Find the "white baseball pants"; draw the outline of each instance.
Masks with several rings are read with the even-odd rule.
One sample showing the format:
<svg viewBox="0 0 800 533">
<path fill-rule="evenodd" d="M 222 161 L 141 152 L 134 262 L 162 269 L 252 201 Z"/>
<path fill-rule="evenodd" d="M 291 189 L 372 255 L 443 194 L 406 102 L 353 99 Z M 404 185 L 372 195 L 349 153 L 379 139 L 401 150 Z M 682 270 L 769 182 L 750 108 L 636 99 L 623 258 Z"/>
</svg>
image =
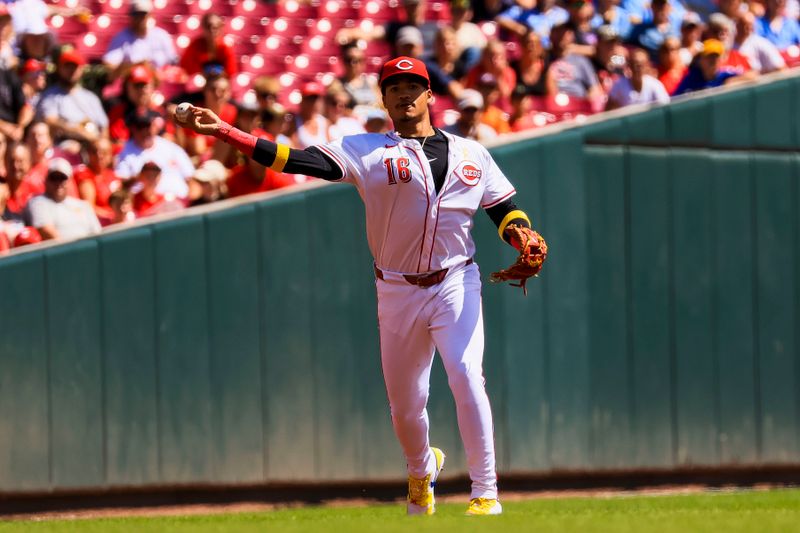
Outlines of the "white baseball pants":
<svg viewBox="0 0 800 533">
<path fill-rule="evenodd" d="M 465 449 L 472 486 L 471 497 L 496 498 L 497 494 L 492 416 L 489 401 L 485 390 L 482 363 L 484 344 L 480 274 L 476 263 L 451 269 L 442 283 L 426 288 L 411 285 L 399 276 L 386 273 L 384 280 L 376 279 L 382 365 L 394 429 L 406 456 L 409 475 L 419 479 L 435 470 L 434 458 L 429 446 L 429 423 L 426 406 L 428 400 L 430 376 L 435 348 L 439 351 L 456 404 L 458 424 Z"/>
</svg>

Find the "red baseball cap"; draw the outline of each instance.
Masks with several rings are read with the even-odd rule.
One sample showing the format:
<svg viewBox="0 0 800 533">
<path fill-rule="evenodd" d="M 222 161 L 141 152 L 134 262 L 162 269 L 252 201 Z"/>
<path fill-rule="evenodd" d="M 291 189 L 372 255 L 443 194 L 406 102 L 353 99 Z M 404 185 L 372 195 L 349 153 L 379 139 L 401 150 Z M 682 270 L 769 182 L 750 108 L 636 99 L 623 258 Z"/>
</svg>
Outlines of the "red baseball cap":
<svg viewBox="0 0 800 533">
<path fill-rule="evenodd" d="M 72 63 L 80 66 L 85 64 L 86 62 L 82 55 L 73 49 L 69 49 L 62 51 L 59 57 L 59 64 Z"/>
<path fill-rule="evenodd" d="M 414 75 L 423 78 L 428 86 L 431 84 L 426 66 L 421 60 L 405 56 L 400 56 L 389 61 L 384 64 L 381 71 L 380 81 L 380 85 L 383 86 L 386 80 L 394 76 L 401 75 Z"/>
<path fill-rule="evenodd" d="M 14 240 L 13 245 L 14 247 L 18 247 L 31 244 L 35 244 L 41 242 L 42 240 L 41 236 L 38 230 L 34 227 L 30 226 L 26 226 L 18 233 Z"/>
<path fill-rule="evenodd" d="M 46 70 L 46 64 L 43 62 L 32 58 L 25 61 L 21 69 L 21 73 L 24 75 L 33 72 L 37 72 Z"/>
<path fill-rule="evenodd" d="M 130 81 L 134 83 L 148 83 L 152 80 L 152 76 L 150 70 L 146 66 L 142 65 L 136 65 L 130 72 L 128 76 Z"/>
<path fill-rule="evenodd" d="M 325 88 L 319 83 L 311 81 L 306 83 L 302 86 L 301 91 L 302 96 L 321 96 L 325 94 Z"/>
</svg>

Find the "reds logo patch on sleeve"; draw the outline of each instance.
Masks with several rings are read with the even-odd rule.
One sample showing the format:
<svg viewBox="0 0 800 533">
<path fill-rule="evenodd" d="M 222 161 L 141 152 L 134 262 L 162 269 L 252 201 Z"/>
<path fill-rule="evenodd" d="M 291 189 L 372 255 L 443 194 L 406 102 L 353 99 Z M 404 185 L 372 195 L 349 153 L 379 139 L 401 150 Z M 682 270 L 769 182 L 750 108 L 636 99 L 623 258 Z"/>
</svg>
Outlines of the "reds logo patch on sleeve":
<svg viewBox="0 0 800 533">
<path fill-rule="evenodd" d="M 482 175 L 482 171 L 478 165 L 471 161 L 463 161 L 455 168 L 454 172 L 462 182 L 468 186 L 474 186 L 478 184 Z"/>
</svg>

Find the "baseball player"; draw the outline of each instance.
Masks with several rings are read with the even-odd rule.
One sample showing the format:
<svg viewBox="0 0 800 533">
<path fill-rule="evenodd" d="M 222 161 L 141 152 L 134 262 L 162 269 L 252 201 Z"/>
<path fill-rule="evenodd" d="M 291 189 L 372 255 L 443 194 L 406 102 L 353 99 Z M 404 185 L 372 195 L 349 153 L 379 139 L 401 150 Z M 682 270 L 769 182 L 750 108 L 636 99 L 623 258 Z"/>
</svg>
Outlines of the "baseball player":
<svg viewBox="0 0 800 533">
<path fill-rule="evenodd" d="M 445 454 L 428 443 L 429 424 L 426 408 L 434 349 L 439 349 L 457 408 L 457 417 L 473 486 L 467 515 L 494 515 L 502 513 L 497 491 L 492 417 L 482 370 L 484 339 L 479 268 L 473 261 L 475 246 L 470 234 L 475 211 L 481 206 L 499 228 L 499 235 L 520 250 L 526 272 L 519 274 L 516 262 L 511 269 L 497 273 L 499 279 L 525 280 L 539 270 L 547 248 L 539 235 L 531 230 L 528 216 L 513 204 L 514 188 L 482 145 L 432 128 L 428 106 L 433 98 L 424 62 L 408 57 L 398 57 L 383 64 L 380 80 L 383 102 L 397 130 L 385 134 L 371 133 L 348 136 L 333 142 L 298 150 L 255 137 L 231 127 L 206 108 L 190 107 L 174 119 L 199 133 L 213 135 L 275 171 L 311 175 L 330 181 L 354 184 L 365 204 L 367 237 L 374 260 L 380 332 L 381 361 L 394 429 L 406 457 L 408 472 L 407 514 L 432 514 L 434 510 L 434 485 L 444 463 Z"/>
</svg>

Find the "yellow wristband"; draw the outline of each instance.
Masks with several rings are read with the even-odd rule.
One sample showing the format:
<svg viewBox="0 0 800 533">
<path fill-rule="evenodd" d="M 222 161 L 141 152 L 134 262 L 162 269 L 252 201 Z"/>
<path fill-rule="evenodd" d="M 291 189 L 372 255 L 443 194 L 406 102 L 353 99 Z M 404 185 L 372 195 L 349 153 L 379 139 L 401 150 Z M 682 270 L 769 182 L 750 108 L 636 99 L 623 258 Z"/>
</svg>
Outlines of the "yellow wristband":
<svg viewBox="0 0 800 533">
<path fill-rule="evenodd" d="M 290 150 L 290 146 L 283 144 L 278 144 L 277 146 L 275 159 L 270 167 L 273 171 L 282 172 L 289 158 Z"/>
<path fill-rule="evenodd" d="M 531 224 L 530 220 L 526 214 L 526 213 L 520 210 L 513 210 L 506 215 L 501 222 L 498 228 L 498 233 L 501 240 L 504 240 L 503 236 L 506 228 L 511 221 L 511 220 L 519 218 L 520 219 L 524 219 L 530 226 Z"/>
</svg>

